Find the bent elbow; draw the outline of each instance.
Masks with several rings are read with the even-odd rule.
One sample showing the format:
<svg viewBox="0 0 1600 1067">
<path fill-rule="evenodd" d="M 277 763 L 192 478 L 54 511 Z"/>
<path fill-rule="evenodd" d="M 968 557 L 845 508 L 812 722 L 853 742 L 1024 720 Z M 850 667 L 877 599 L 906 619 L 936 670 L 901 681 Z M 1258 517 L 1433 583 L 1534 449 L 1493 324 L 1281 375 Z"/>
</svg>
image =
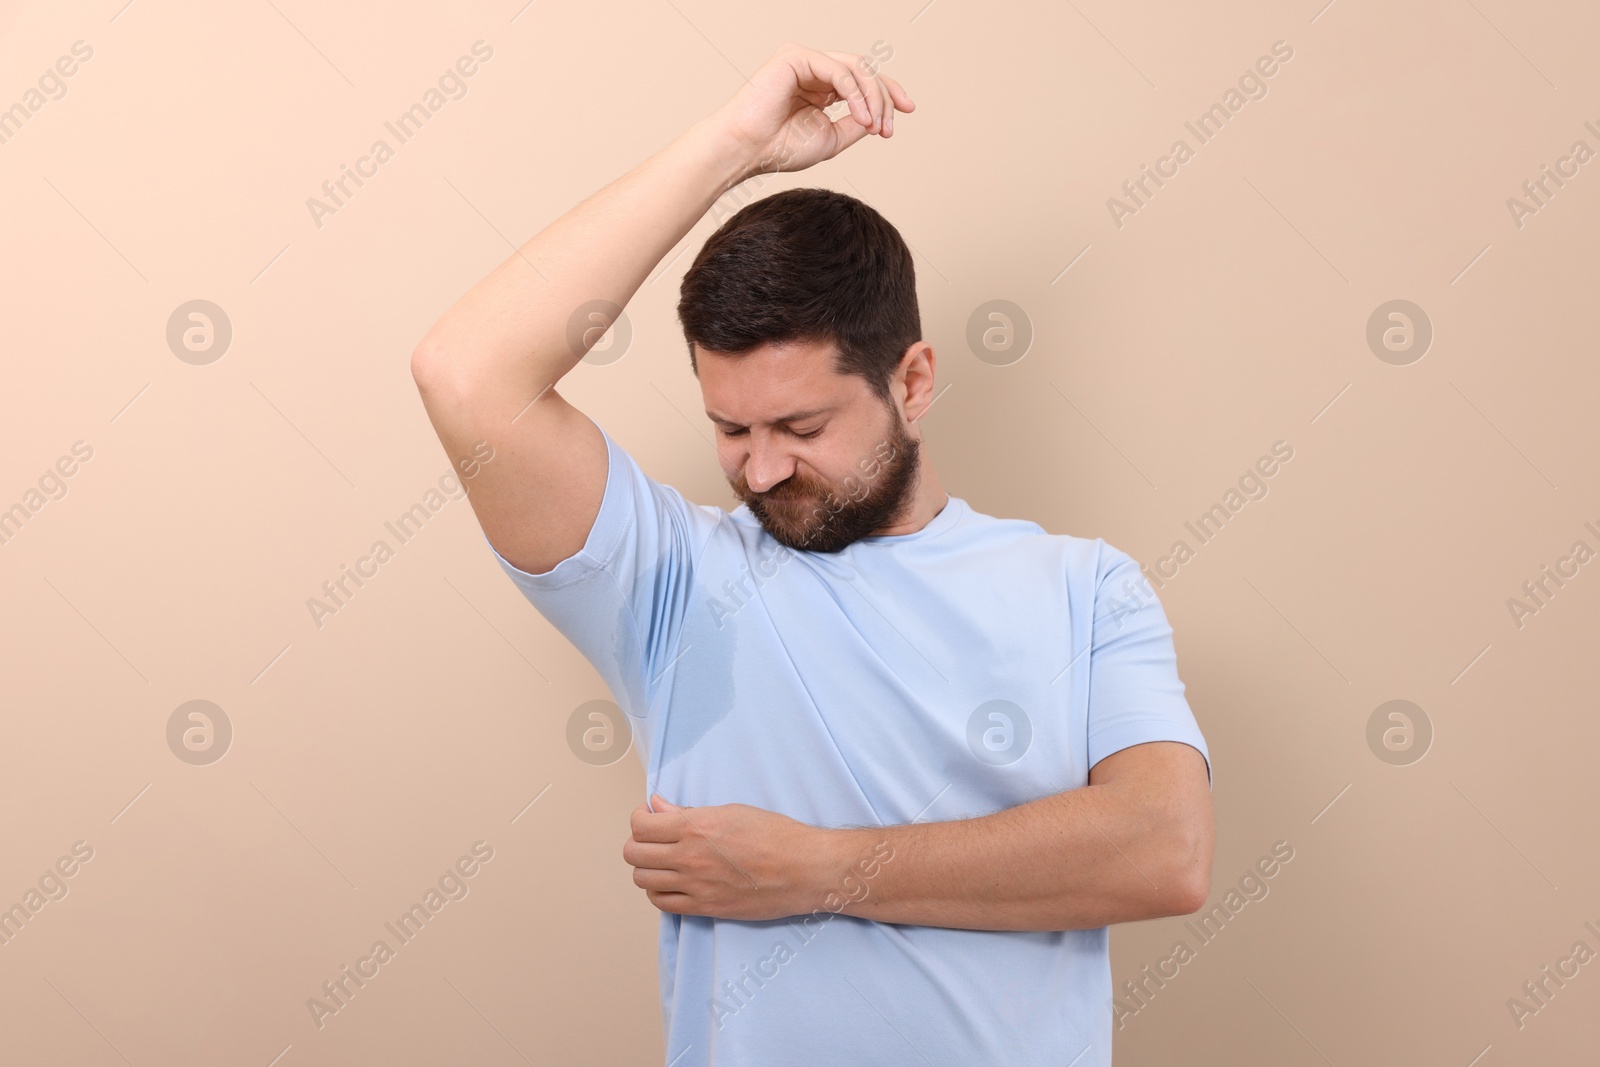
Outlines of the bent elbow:
<svg viewBox="0 0 1600 1067">
<path fill-rule="evenodd" d="M 1167 910 L 1166 914 L 1175 916 L 1192 914 L 1205 907 L 1210 895 L 1210 855 L 1201 857 L 1189 856 L 1184 863 L 1174 866 L 1169 873 L 1167 884 L 1171 889 L 1165 894 Z"/>
<path fill-rule="evenodd" d="M 1209 872 L 1200 872 L 1191 876 L 1174 895 L 1172 901 L 1173 910 L 1168 914 L 1177 916 L 1193 914 L 1203 909 L 1209 897 Z"/>
<path fill-rule="evenodd" d="M 438 347 L 425 337 L 413 350 L 410 360 L 410 371 L 414 381 L 420 389 L 425 388 L 436 380 L 442 361 Z"/>
</svg>

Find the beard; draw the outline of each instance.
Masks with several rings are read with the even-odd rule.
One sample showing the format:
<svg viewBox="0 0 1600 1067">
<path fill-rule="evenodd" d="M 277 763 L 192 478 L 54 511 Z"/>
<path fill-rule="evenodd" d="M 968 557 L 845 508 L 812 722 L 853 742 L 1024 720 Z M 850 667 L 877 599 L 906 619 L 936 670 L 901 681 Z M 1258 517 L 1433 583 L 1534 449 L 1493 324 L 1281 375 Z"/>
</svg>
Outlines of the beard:
<svg viewBox="0 0 1600 1067">
<path fill-rule="evenodd" d="M 875 474 L 856 473 L 852 485 L 843 487 L 801 478 L 797 473 L 763 493 L 752 493 L 742 472 L 733 484 L 733 491 L 773 538 L 792 550 L 835 553 L 890 523 L 903 509 L 915 487 L 919 471 L 920 442 L 908 435 L 892 407 L 881 440 L 887 442 L 889 456 L 882 458 L 882 445 L 872 455 L 880 459 Z"/>
</svg>

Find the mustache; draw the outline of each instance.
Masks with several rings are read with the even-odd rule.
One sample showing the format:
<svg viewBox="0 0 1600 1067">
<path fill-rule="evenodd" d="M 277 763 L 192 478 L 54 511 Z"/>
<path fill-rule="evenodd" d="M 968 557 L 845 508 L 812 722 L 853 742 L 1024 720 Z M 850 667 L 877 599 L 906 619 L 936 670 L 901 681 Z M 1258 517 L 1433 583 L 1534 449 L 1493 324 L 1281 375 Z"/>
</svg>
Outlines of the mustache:
<svg viewBox="0 0 1600 1067">
<path fill-rule="evenodd" d="M 758 493 L 751 490 L 745 477 L 741 474 L 738 481 L 739 495 L 748 501 L 764 502 L 789 500 L 821 495 L 829 492 L 828 488 L 815 486 L 808 482 L 798 481 L 792 477 L 776 485 L 764 492 Z"/>
<path fill-rule="evenodd" d="M 816 491 L 803 484 L 790 485 L 785 482 L 762 494 L 757 494 L 764 499 L 788 499 L 816 495 Z"/>
</svg>

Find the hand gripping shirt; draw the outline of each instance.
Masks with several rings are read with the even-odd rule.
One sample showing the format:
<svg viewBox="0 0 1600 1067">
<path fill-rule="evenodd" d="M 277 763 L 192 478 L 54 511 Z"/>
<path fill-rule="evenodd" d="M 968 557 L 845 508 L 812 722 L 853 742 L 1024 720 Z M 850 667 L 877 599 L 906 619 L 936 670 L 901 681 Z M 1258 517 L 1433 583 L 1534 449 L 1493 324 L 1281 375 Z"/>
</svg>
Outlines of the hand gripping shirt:
<svg viewBox="0 0 1600 1067">
<path fill-rule="evenodd" d="M 604 431 L 609 468 L 600 511 L 582 549 L 541 575 L 526 573 L 493 553 L 523 595 L 593 664 L 626 715 L 650 792 L 687 807 L 747 803 L 820 827 L 867 827 L 976 817 L 1087 784 L 1090 767 L 1115 751 L 1152 740 L 1184 742 L 1210 757 L 1179 680 L 1169 621 L 1133 559 L 1099 539 L 1047 534 L 1037 523 L 980 514 L 954 495 L 923 529 L 907 534 L 864 537 L 835 555 L 791 550 L 773 539 L 748 510 L 696 505 L 644 472 Z M 868 862 L 810 915 L 756 922 L 661 913 L 658 956 L 667 1060 L 672 1067 L 973 1066 L 1106 1067 L 1111 1063 L 1112 994 L 1107 927 L 1062 931 L 985 931 L 884 923 L 832 910 L 871 892 Z"/>
</svg>

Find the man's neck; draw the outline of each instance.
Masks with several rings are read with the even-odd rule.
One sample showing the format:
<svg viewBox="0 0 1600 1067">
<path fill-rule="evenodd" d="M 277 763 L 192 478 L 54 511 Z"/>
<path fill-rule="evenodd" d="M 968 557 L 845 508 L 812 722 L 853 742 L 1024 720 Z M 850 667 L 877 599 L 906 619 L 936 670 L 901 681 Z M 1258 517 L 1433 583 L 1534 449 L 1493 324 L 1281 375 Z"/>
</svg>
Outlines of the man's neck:
<svg viewBox="0 0 1600 1067">
<path fill-rule="evenodd" d="M 872 536 L 895 536 L 914 533 L 922 529 L 938 515 L 948 503 L 949 498 L 932 464 L 924 458 L 919 461 L 918 472 L 908 507 L 897 521 L 873 531 Z"/>
</svg>

